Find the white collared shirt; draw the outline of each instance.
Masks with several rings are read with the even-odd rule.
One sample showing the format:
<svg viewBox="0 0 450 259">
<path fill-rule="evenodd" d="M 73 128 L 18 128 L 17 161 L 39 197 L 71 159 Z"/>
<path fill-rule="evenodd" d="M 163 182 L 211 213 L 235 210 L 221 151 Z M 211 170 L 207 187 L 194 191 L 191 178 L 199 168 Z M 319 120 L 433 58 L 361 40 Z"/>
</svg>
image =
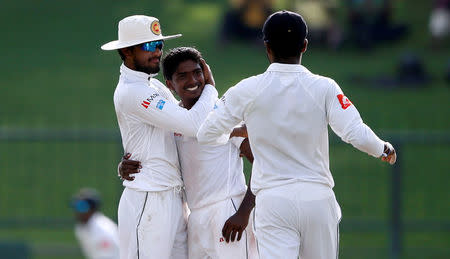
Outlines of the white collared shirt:
<svg viewBox="0 0 450 259">
<path fill-rule="evenodd" d="M 243 172 L 243 161 L 239 156 L 240 152 L 240 148 L 243 138 L 232 137 L 226 144 L 213 146 L 207 145 L 200 145 L 195 137 L 181 136 L 176 136 L 176 140 L 183 178 L 186 190 L 187 204 L 191 210 L 197 209 L 236 196 L 245 194 L 247 189 Z"/>
<path fill-rule="evenodd" d="M 250 143 L 254 156 L 251 187 L 255 194 L 260 190 L 299 181 L 324 183 L 332 188 L 334 183 L 329 167 L 328 132 L 328 125 L 344 141 L 373 156 L 378 157 L 382 154 L 384 144 L 362 120 L 356 108 L 344 95 L 341 89 L 332 79 L 313 74 L 301 65 L 272 63 L 265 73 L 245 79 L 227 91 L 217 104 L 217 109 L 210 113 L 198 132 L 197 137 L 201 144 L 212 144 L 225 143 L 233 127 L 238 123 L 243 120 L 247 126 Z"/>
<path fill-rule="evenodd" d="M 140 161 L 143 167 L 140 173 L 135 175 L 135 181 L 123 181 L 124 186 L 140 191 L 163 191 L 183 184 L 182 180 L 174 136 L 174 132 L 180 133 L 187 136 L 195 136 L 198 129 L 208 113 L 213 107 L 218 94 L 215 88 L 210 85 L 206 85 L 201 96 L 195 105 L 189 110 L 178 106 L 177 101 L 166 87 L 158 79 L 151 78 L 148 74 L 132 70 L 122 64 L 120 68 L 121 75 L 114 96 L 114 103 L 121 134 L 124 151 L 133 154 L 129 159 Z"/>
<path fill-rule="evenodd" d="M 75 227 L 75 235 L 79 242 L 85 256 L 90 259 L 119 259 L 120 255 L 119 250 L 119 240 L 117 224 L 110 219 L 99 212 L 95 212 L 91 217 L 86 224 L 77 223 Z"/>
</svg>

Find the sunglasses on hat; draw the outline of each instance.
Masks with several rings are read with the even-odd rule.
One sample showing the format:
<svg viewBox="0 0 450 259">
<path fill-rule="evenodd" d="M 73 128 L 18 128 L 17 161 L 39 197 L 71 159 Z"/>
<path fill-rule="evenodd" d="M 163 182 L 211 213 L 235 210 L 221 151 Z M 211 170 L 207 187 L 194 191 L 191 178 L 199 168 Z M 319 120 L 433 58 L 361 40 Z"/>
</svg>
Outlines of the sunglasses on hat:
<svg viewBox="0 0 450 259">
<path fill-rule="evenodd" d="M 160 40 L 158 41 L 153 41 L 144 43 L 140 45 L 142 50 L 150 52 L 154 52 L 158 47 L 161 51 L 164 45 L 164 41 Z"/>
</svg>

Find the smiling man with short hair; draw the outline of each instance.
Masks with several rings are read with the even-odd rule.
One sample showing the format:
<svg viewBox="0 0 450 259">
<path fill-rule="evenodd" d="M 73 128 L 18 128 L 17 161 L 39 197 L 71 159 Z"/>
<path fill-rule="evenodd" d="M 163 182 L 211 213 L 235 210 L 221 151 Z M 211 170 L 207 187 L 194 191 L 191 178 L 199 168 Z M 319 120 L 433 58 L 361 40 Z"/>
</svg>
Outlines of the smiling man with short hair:
<svg viewBox="0 0 450 259">
<path fill-rule="evenodd" d="M 252 228 L 252 220 L 248 220 L 254 205 L 254 196 L 246 185 L 243 170 L 243 162 L 239 154 L 246 156 L 249 161 L 253 161 L 248 139 L 233 137 L 222 145 L 212 146 L 200 145 L 195 137 L 177 133 L 176 140 L 181 170 L 186 191 L 187 203 L 191 211 L 188 222 L 188 242 L 189 258 L 213 258 L 217 259 L 240 258 L 258 259 L 256 244 Z M 173 91 L 181 98 L 180 105 L 189 110 L 195 106 L 205 88 L 205 80 L 201 66 L 202 55 L 197 49 L 189 47 L 180 47 L 171 50 L 163 60 L 163 71 L 167 87 Z M 130 174 L 139 175 L 137 161 L 125 160 L 119 166 L 119 170 L 124 178 L 132 181 Z"/>
</svg>

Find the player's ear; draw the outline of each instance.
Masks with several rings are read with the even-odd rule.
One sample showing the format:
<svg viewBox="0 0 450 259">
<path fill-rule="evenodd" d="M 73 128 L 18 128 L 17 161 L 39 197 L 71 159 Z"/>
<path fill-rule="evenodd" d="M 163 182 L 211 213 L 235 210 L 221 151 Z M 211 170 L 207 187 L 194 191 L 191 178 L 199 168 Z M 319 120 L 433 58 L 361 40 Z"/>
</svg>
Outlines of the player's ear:
<svg viewBox="0 0 450 259">
<path fill-rule="evenodd" d="M 133 57 L 134 53 L 134 48 L 132 47 L 125 47 L 127 48 L 123 48 L 119 49 L 119 50 L 125 58 L 128 58 Z"/>
<path fill-rule="evenodd" d="M 266 51 L 268 55 L 272 55 L 272 49 L 271 51 L 270 47 L 267 42 L 264 42 L 264 45 L 266 49 Z"/>
<path fill-rule="evenodd" d="M 308 43 L 308 40 L 305 38 L 303 46 L 301 53 L 302 53 L 306 52 Z"/>
<path fill-rule="evenodd" d="M 166 79 L 166 85 L 171 91 L 175 91 L 175 89 L 174 88 L 171 80 Z"/>
<path fill-rule="evenodd" d="M 271 49 L 269 44 L 266 42 L 264 42 L 265 47 L 266 49 L 266 53 L 268 58 L 271 63 L 272 63 L 273 59 L 273 53 Z"/>
</svg>

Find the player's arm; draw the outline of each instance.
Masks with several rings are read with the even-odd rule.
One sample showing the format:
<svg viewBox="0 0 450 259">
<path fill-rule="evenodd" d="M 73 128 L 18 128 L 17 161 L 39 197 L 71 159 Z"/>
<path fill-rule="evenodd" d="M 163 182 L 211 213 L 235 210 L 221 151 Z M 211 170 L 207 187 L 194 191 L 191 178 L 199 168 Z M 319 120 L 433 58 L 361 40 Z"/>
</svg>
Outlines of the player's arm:
<svg viewBox="0 0 450 259">
<path fill-rule="evenodd" d="M 141 163 L 142 162 L 134 160 L 130 160 L 128 159 L 132 156 L 131 155 L 130 153 L 126 153 L 122 158 L 121 162 L 118 165 L 118 175 L 120 179 L 125 180 L 132 181 L 136 178 L 133 175 L 137 173 L 140 173 L 140 169 L 142 168 Z"/>
<path fill-rule="evenodd" d="M 334 132 L 344 141 L 351 144 L 356 148 L 368 154 L 381 159 L 391 164 L 395 163 L 396 158 L 396 154 L 395 150 L 390 143 L 383 141 L 363 122 L 359 113 L 356 108 L 351 102 L 343 93 L 339 86 L 332 80 L 332 86 L 328 91 L 326 97 L 327 115 L 329 124 Z"/>
<path fill-rule="evenodd" d="M 252 100 L 251 95 L 249 98 L 248 89 L 240 83 L 234 87 L 230 88 L 223 96 L 220 100 L 217 101 L 214 109 L 208 116 L 201 126 L 197 134 L 197 138 L 200 144 L 207 145 L 223 145 L 227 142 L 234 127 L 243 121 L 245 112 L 247 111 L 249 104 Z"/>
<path fill-rule="evenodd" d="M 250 214 L 255 205 L 255 195 L 251 191 L 250 179 L 248 186 L 247 191 L 241 204 L 237 212 L 228 219 L 225 223 L 222 230 L 222 234 L 228 244 L 229 241 L 234 242 L 237 235 L 237 242 L 241 239 L 243 232 L 247 226 L 249 220 Z M 245 156 L 251 164 L 253 161 L 253 157 L 249 143 L 248 137 L 242 141 L 240 148 L 241 152 L 241 156 Z"/>
<path fill-rule="evenodd" d="M 194 106 L 189 110 L 183 108 L 161 96 L 152 88 L 145 89 L 139 88 L 132 89 L 131 98 L 124 101 L 125 111 L 130 115 L 145 123 L 171 131 L 177 132 L 187 136 L 195 136 L 201 124 L 208 114 L 213 108 L 214 104 L 217 99 L 217 90 L 211 85 L 206 85 L 201 96 Z"/>
<path fill-rule="evenodd" d="M 234 127 L 230 135 L 230 138 L 235 137 L 237 137 L 248 138 L 248 134 L 247 129 L 245 124 L 244 124 Z"/>
</svg>

